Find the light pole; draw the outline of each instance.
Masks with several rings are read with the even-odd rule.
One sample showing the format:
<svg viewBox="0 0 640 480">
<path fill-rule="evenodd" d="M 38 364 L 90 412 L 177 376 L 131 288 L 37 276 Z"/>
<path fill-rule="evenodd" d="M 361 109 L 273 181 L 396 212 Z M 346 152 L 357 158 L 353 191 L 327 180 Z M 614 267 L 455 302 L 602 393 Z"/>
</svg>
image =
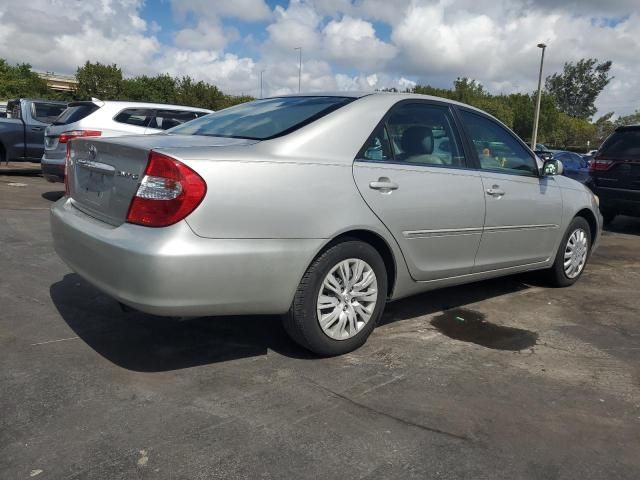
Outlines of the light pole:
<svg viewBox="0 0 640 480">
<path fill-rule="evenodd" d="M 298 50 L 299 54 L 299 66 L 298 91 L 300 94 L 301 90 L 301 79 L 302 59 L 302 47 L 295 47 L 294 50 Z"/>
<path fill-rule="evenodd" d="M 542 78 L 544 57 L 545 52 L 547 45 L 543 43 L 539 43 L 537 47 L 542 49 L 538 85 L 537 100 L 534 118 L 534 122 L 531 143 L 531 149 L 536 151 L 537 136 L 539 119 L 541 99 Z"/>
<path fill-rule="evenodd" d="M 263 98 L 263 74 L 265 71 L 266 70 L 261 70 L 260 73 L 260 98 Z"/>
</svg>

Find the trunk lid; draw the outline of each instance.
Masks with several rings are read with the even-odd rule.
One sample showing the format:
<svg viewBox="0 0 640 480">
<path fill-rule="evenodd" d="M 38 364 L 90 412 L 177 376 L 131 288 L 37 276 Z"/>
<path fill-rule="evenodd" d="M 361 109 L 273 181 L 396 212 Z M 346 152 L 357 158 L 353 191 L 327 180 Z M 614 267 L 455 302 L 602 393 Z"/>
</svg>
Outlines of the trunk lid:
<svg viewBox="0 0 640 480">
<path fill-rule="evenodd" d="M 91 216 L 114 226 L 118 226 L 125 222 L 130 204 L 137 191 L 144 174 L 148 162 L 149 152 L 154 149 L 173 148 L 242 146 L 257 143 L 253 140 L 213 137 L 189 136 L 158 134 L 100 139 L 96 137 L 79 138 L 71 141 L 71 161 L 67 172 L 70 197 L 74 206 Z"/>
<path fill-rule="evenodd" d="M 620 127 L 605 141 L 593 160 L 596 164 L 600 162 L 611 162 L 609 167 L 605 170 L 592 170 L 591 174 L 597 186 L 621 189 L 640 190 L 640 125 Z"/>
</svg>

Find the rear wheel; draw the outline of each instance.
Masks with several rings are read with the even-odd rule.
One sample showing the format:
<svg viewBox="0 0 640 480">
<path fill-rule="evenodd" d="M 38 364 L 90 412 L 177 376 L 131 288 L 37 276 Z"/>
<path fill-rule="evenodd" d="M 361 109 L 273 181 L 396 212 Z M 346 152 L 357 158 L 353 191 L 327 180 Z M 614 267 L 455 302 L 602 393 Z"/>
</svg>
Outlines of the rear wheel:
<svg viewBox="0 0 640 480">
<path fill-rule="evenodd" d="M 574 284 L 580 277 L 583 272 L 588 260 L 591 246 L 591 236 L 589 224 L 583 217 L 575 217 L 567 230 L 559 247 L 554 264 L 548 273 L 550 282 L 553 286 L 560 287 L 565 287 Z"/>
<path fill-rule="evenodd" d="M 338 355 L 350 352 L 364 344 L 383 312 L 387 289 L 387 277 L 384 263 L 379 253 L 369 244 L 356 240 L 348 240 L 331 247 L 314 260 L 307 270 L 298 287 L 291 307 L 284 319 L 284 327 L 293 340 L 305 348 L 319 355 L 326 356 Z"/>
</svg>

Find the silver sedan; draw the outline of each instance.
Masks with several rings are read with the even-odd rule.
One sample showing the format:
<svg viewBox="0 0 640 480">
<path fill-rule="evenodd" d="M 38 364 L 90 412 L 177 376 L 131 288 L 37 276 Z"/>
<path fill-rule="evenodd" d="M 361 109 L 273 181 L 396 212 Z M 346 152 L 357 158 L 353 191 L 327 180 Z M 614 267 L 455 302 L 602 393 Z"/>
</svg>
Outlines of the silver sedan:
<svg viewBox="0 0 640 480">
<path fill-rule="evenodd" d="M 78 138 L 68 148 L 66 195 L 51 208 L 51 222 L 55 248 L 63 260 L 76 272 L 123 304 L 151 314 L 174 316 L 253 314 L 283 314 L 285 328 L 296 342 L 321 355 L 343 354 L 363 344 L 380 318 L 386 302 L 433 289 L 531 270 L 545 270 L 551 285 L 568 287 L 580 277 L 602 231 L 596 196 L 581 184 L 562 175 L 562 163 L 551 160 L 544 165 L 515 134 L 494 118 L 468 105 L 420 95 L 344 93 L 312 94 L 263 99 L 216 112 L 159 135 L 111 138 Z"/>
</svg>

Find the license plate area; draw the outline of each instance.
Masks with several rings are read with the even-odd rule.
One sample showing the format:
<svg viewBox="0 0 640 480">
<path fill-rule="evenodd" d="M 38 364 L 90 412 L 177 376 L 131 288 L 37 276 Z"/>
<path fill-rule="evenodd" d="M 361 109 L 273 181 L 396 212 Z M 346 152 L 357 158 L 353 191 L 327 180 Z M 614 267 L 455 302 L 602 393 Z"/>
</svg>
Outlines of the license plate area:
<svg viewBox="0 0 640 480">
<path fill-rule="evenodd" d="M 96 208 L 103 210 L 107 209 L 109 205 L 110 197 L 113 187 L 115 172 L 115 168 L 108 164 L 80 159 L 76 161 L 75 178 L 75 195 L 76 199 L 83 203 L 87 203 Z"/>
</svg>

